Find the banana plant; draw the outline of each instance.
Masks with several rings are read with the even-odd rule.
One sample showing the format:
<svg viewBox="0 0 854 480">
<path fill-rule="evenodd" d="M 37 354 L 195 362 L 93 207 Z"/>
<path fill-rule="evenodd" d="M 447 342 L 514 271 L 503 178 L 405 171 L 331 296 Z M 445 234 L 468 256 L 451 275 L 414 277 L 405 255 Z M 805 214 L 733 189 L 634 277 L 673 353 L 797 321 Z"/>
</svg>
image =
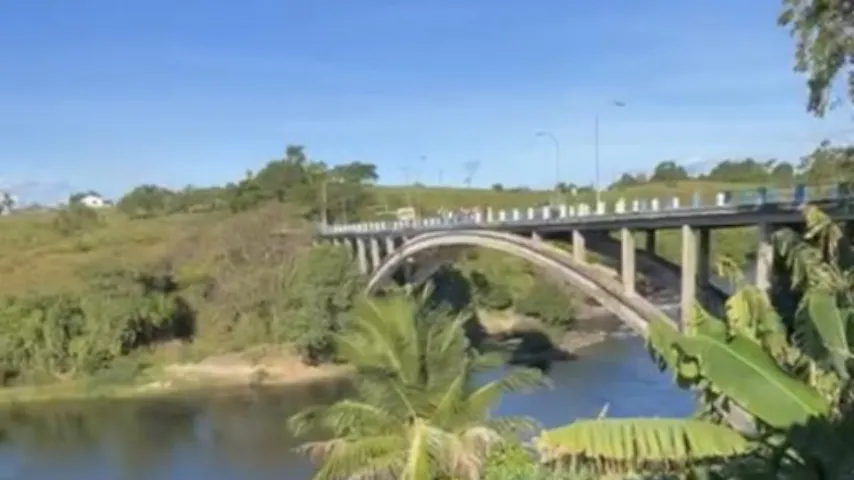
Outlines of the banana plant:
<svg viewBox="0 0 854 480">
<path fill-rule="evenodd" d="M 843 478 L 854 473 L 854 450 L 849 446 L 854 435 L 854 393 L 850 381 L 852 305 L 854 253 L 837 226 L 817 209 L 807 208 L 804 213 L 807 229 L 803 237 L 788 229 L 775 234 L 777 275 L 788 291 L 766 294 L 734 274 L 732 262 L 723 262 L 722 268 L 732 276 L 740 288 L 727 300 L 724 318 L 716 318 L 697 306 L 683 333 L 676 330 L 665 321 L 653 320 L 645 338 L 653 359 L 672 374 L 677 385 L 697 391 L 700 404 L 696 419 L 648 419 L 642 418 L 581 420 L 560 428 L 545 431 L 537 440 L 541 455 L 549 460 L 595 468 L 604 473 L 684 474 L 688 469 L 708 467 L 707 471 L 726 478 Z M 755 423 L 755 435 L 748 437 L 725 424 L 736 412 Z M 780 297 L 796 300 L 786 309 Z"/>
</svg>

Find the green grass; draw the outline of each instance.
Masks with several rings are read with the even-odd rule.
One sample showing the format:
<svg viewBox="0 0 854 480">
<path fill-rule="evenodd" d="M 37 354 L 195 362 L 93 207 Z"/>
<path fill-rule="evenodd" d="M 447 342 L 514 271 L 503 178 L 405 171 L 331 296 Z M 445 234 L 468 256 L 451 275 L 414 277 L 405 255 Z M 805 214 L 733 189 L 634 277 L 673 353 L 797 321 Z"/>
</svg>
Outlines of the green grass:
<svg viewBox="0 0 854 480">
<path fill-rule="evenodd" d="M 499 191 L 478 188 L 422 187 L 381 186 L 374 189 L 380 205 L 387 205 L 391 208 L 406 205 L 407 199 L 411 198 L 413 203 L 426 211 L 433 211 L 443 208 L 467 208 L 491 206 L 495 208 L 507 208 L 532 206 L 549 202 L 557 197 L 565 199 L 566 203 L 583 202 L 593 203 L 595 194 L 589 193 L 573 197 L 568 194 L 558 195 L 553 191 L 534 190 L 526 191 Z M 628 200 L 658 198 L 663 200 L 668 198 L 679 197 L 682 202 L 690 201 L 694 193 L 699 192 L 704 202 L 713 203 L 716 194 L 723 191 L 749 189 L 750 185 L 716 182 L 692 181 L 639 185 L 627 188 L 604 191 L 601 195 L 602 199 L 608 202 L 613 202 L 621 198 Z"/>
<path fill-rule="evenodd" d="M 169 254 L 187 233 L 207 225 L 212 226 L 224 218 L 225 213 L 184 214 L 133 220 L 114 212 L 106 211 L 101 213 L 101 225 L 91 230 L 68 236 L 60 234 L 53 226 L 54 213 L 35 213 L 0 217 L 0 279 L 0 294 L 62 291 L 76 288 L 91 272 L 114 268 L 142 268 Z"/>
<path fill-rule="evenodd" d="M 54 213 L 34 213 L 0 217 L 0 279 L 0 294 L 57 291 L 74 288 L 93 272 L 111 268 L 142 268 L 173 254 L 190 232 L 213 231 L 229 214 L 225 212 L 183 214 L 131 220 L 117 212 L 107 211 L 101 213 L 102 224 L 98 227 L 72 236 L 63 236 L 53 227 Z M 439 187 L 405 187 L 382 186 L 374 188 L 378 203 L 393 208 L 404 205 L 408 195 L 427 212 L 445 208 L 469 208 L 478 206 L 500 208 L 524 207 L 545 203 L 554 198 L 554 191 L 497 191 L 488 189 Z M 684 202 L 689 201 L 694 192 L 700 192 L 705 201 L 712 202 L 716 193 L 726 190 L 745 189 L 748 185 L 690 181 L 667 184 L 643 185 L 625 189 L 603 192 L 602 198 L 611 203 L 619 198 L 634 199 L 666 198 L 677 196 Z M 713 256 L 728 255 L 739 259 L 754 248 L 751 229 L 716 230 L 713 235 Z M 680 258 L 678 233 L 661 231 L 657 239 L 658 249 L 664 257 L 677 262 Z M 580 195 L 577 201 L 592 202 L 592 195 Z M 204 241 L 196 247 L 204 248 Z M 567 202 L 573 203 L 567 194 Z"/>
</svg>

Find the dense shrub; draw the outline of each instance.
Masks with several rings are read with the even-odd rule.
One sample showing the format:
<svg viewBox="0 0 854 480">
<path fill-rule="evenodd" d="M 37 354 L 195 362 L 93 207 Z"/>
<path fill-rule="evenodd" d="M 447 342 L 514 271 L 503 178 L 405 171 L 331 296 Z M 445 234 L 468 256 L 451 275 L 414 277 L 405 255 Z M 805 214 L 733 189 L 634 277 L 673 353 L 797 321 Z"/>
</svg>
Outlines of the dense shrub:
<svg viewBox="0 0 854 480">
<path fill-rule="evenodd" d="M 68 379 L 94 375 L 111 368 L 113 362 L 137 348 L 177 336 L 190 334 L 192 312 L 175 292 L 158 288 L 151 277 L 126 274 L 113 279 L 112 288 L 108 290 L 86 290 L 76 293 L 22 297 L 7 297 L 0 299 L 0 372 L 6 384 L 11 381 L 42 382 Z"/>
<path fill-rule="evenodd" d="M 513 298 L 507 284 L 492 281 L 483 273 L 475 270 L 471 272 L 470 276 L 472 285 L 474 289 L 477 305 L 483 308 L 491 310 L 503 310 L 511 307 L 513 303 Z"/>
<path fill-rule="evenodd" d="M 82 204 L 72 204 L 58 211 L 53 221 L 53 226 L 56 231 L 63 235 L 71 235 L 97 227 L 101 224 L 101 219 L 97 211 Z"/>
<path fill-rule="evenodd" d="M 519 300 L 515 307 L 519 313 L 539 319 L 547 326 L 565 329 L 570 328 L 575 321 L 576 309 L 574 299 L 567 289 L 558 285 L 554 281 L 540 280 L 530 289 L 526 295 Z"/>
</svg>

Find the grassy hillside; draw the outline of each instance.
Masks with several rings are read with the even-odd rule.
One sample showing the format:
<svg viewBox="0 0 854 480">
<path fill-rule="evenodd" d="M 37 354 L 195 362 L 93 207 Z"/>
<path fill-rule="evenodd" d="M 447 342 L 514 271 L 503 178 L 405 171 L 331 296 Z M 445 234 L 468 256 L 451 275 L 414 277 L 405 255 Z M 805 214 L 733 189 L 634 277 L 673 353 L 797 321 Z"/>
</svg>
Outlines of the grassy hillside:
<svg viewBox="0 0 854 480">
<path fill-rule="evenodd" d="M 56 213 L 33 213 L 0 217 L 0 277 L 0 294 L 63 290 L 74 288 L 94 273 L 118 268 L 127 269 L 140 268 L 175 257 L 175 250 L 190 236 L 197 236 L 196 254 L 210 244 L 219 224 L 231 217 L 231 212 L 218 211 L 189 214 L 177 214 L 136 219 L 111 211 L 103 211 L 96 225 L 70 235 L 57 228 Z M 381 186 L 374 189 L 378 204 L 395 206 L 404 205 L 408 195 L 426 211 L 455 207 L 490 206 L 498 208 L 523 207 L 549 201 L 555 192 L 535 191 L 499 191 L 480 189 Z M 721 183 L 688 181 L 669 184 L 637 186 L 603 193 L 603 198 L 611 202 L 619 198 L 663 198 L 678 196 L 687 201 L 696 190 L 711 202 L 717 192 L 746 186 Z M 713 243 L 714 255 L 730 255 L 740 258 L 751 248 L 749 229 L 715 232 Z M 664 232 L 658 236 L 659 249 L 663 255 L 673 260 L 679 260 L 679 244 L 676 232 Z M 588 195 L 579 195 L 578 201 L 593 201 Z"/>
<path fill-rule="evenodd" d="M 43 292 L 51 292 L 77 288 L 88 277 L 95 273 L 112 269 L 134 269 L 146 267 L 168 256 L 189 233 L 215 225 L 227 217 L 224 212 L 197 214 L 182 214 L 134 220 L 112 211 L 105 211 L 100 214 L 99 225 L 73 235 L 65 235 L 57 229 L 55 213 L 32 213 L 0 217 L 0 279 L 0 294 Z"/>
<path fill-rule="evenodd" d="M 489 206 L 496 208 L 507 208 L 531 206 L 551 201 L 557 197 L 555 191 L 511 190 L 498 191 L 489 189 L 438 187 L 417 186 L 418 187 L 381 186 L 376 188 L 375 193 L 379 204 L 394 207 L 406 205 L 410 197 L 413 204 L 428 212 L 443 208 Z M 705 201 L 712 202 L 716 194 L 721 191 L 747 189 L 748 185 L 742 184 L 688 180 L 681 182 L 646 184 L 611 190 L 602 193 L 602 198 L 606 201 L 612 202 L 621 197 L 628 199 L 649 199 L 657 197 L 662 199 L 677 196 L 683 201 L 690 200 L 694 192 L 699 192 Z M 594 193 L 586 192 L 572 198 L 569 194 L 558 195 L 568 203 L 579 202 L 594 202 Z"/>
</svg>

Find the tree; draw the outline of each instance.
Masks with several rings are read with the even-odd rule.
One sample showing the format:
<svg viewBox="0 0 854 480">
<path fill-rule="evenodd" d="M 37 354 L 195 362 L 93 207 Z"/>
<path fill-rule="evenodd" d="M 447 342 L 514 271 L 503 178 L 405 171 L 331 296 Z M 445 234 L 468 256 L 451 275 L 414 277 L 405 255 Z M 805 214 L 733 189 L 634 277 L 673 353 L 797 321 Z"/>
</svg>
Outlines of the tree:
<svg viewBox="0 0 854 480">
<path fill-rule="evenodd" d="M 2 195 L 0 195 L 0 214 L 6 213 L 10 212 L 15 205 L 15 199 L 10 193 L 6 192 L 2 192 Z"/>
<path fill-rule="evenodd" d="M 650 179 L 650 182 L 671 182 L 689 179 L 689 176 L 685 168 L 681 166 L 674 161 L 670 160 L 659 163 L 654 169 L 653 173 Z"/>
<path fill-rule="evenodd" d="M 636 185 L 647 182 L 645 176 L 642 174 L 636 176 L 629 173 L 623 173 L 620 178 L 609 186 L 609 189 L 616 188 L 627 187 Z"/>
<path fill-rule="evenodd" d="M 269 197 L 262 186 L 257 180 L 251 171 L 247 171 L 243 179 L 236 184 L 230 185 L 228 189 L 229 193 L 229 207 L 233 213 L 245 211 L 256 207 Z"/>
<path fill-rule="evenodd" d="M 80 203 L 83 198 L 90 196 L 101 198 L 101 195 L 97 192 L 93 190 L 89 190 L 84 192 L 78 192 L 70 195 L 68 201 L 68 205 Z"/>
<path fill-rule="evenodd" d="M 379 178 L 377 171 L 376 165 L 362 162 L 351 162 L 349 163 L 335 166 L 328 171 L 330 175 L 346 183 L 367 184 L 376 182 Z"/>
<path fill-rule="evenodd" d="M 476 373 L 499 365 L 503 360 L 499 354 L 480 355 L 470 347 L 462 329 L 468 315 L 449 317 L 442 311 L 424 308 L 424 300 L 415 302 L 403 296 L 393 296 L 382 301 L 360 300 L 348 329 L 335 338 L 341 358 L 356 367 L 355 396 L 326 407 L 312 407 L 290 418 L 290 426 L 298 433 L 305 433 L 319 426 L 333 433 L 333 439 L 304 444 L 302 450 L 321 459 L 321 465 L 314 479 L 358 478 L 393 478 L 409 480 L 440 478 L 478 479 L 488 452 L 495 446 L 533 425 L 525 418 L 489 418 L 489 408 L 503 392 L 540 387 L 546 380 L 536 371 L 516 368 L 502 378 L 477 386 L 472 381 Z"/>
<path fill-rule="evenodd" d="M 732 182 L 763 183 L 767 181 L 769 177 L 769 173 L 774 163 L 774 160 L 764 161 L 759 161 L 752 158 L 748 158 L 741 160 L 727 160 L 717 163 L 703 178 L 708 180 L 726 182 Z"/>
<path fill-rule="evenodd" d="M 854 94 L 854 72 L 851 67 L 854 60 L 854 9 L 850 0 L 783 0 L 783 9 L 777 21 L 780 25 L 788 28 L 796 41 L 795 60 L 795 70 L 807 76 L 808 95 L 807 110 L 817 116 L 823 116 L 832 102 L 830 95 L 835 80 L 840 73 L 844 73 L 849 102 Z"/>
<path fill-rule="evenodd" d="M 774 165 L 770 174 L 770 181 L 777 185 L 791 185 L 795 179 L 795 168 L 791 163 L 785 162 L 779 162 Z"/>
<path fill-rule="evenodd" d="M 139 216 L 145 217 L 158 214 L 166 213 L 169 209 L 172 202 L 175 196 L 174 192 L 166 188 L 155 185 L 148 184 L 139 186 L 135 188 L 120 199 L 117 204 L 117 209 L 126 214 L 134 217 Z"/>
<path fill-rule="evenodd" d="M 807 182 L 813 184 L 828 184 L 843 181 L 854 181 L 854 147 L 835 147 L 826 141 L 808 155 L 802 158 L 798 168 L 802 174 L 803 179 Z"/>
</svg>

